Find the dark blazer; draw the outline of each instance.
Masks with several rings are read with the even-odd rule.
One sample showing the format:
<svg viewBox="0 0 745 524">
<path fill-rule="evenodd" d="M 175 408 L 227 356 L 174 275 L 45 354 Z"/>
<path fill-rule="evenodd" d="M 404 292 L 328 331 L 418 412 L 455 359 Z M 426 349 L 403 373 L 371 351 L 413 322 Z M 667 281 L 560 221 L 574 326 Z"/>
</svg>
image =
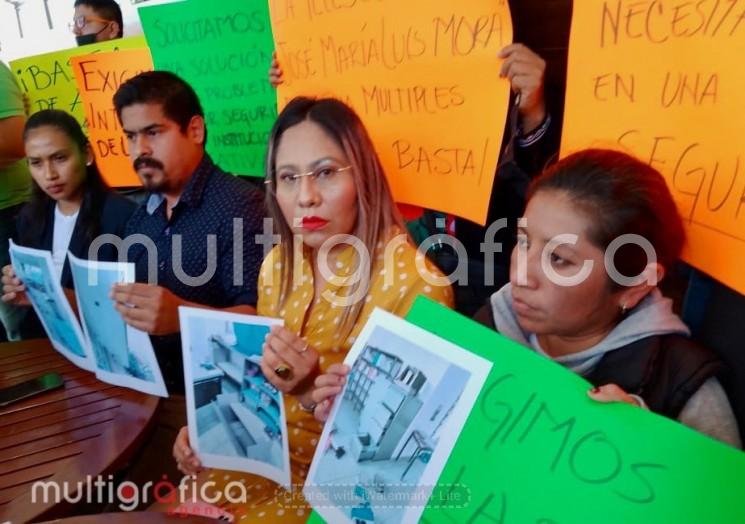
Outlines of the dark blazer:
<svg viewBox="0 0 745 524">
<path fill-rule="evenodd" d="M 100 219 L 100 234 L 113 234 L 123 238 L 126 224 L 137 206 L 134 202 L 110 190 L 105 195 L 105 200 L 101 208 L 102 212 Z M 46 226 L 39 238 L 28 239 L 22 246 L 51 251 L 53 244 L 54 212 L 56 203 L 51 201 L 46 210 L 47 215 Z M 68 250 L 75 256 L 84 259 L 88 259 L 90 242 L 86 238 L 78 220 L 75 225 Z M 106 244 L 99 250 L 98 261 L 117 261 L 118 253 L 112 244 Z M 66 258 L 60 282 L 63 288 L 73 288 L 73 282 L 69 262 Z M 18 220 L 18 231 L 22 232 L 28 225 L 30 218 L 21 213 Z"/>
<path fill-rule="evenodd" d="M 123 237 L 125 226 L 136 207 L 135 203 L 116 193 L 111 191 L 104 194 L 104 199 L 100 221 L 99 234 L 112 234 Z M 18 242 L 22 246 L 52 251 L 53 243 L 54 213 L 56 203 L 51 201 L 46 210 L 47 215 L 46 226 L 38 238 L 24 238 L 25 242 Z M 28 311 L 20 326 L 20 334 L 22 339 L 45 337 L 45 333 L 41 323 L 33 311 Z M 76 256 L 83 259 L 88 259 L 88 249 L 90 245 L 78 221 L 75 225 L 68 249 Z M 97 259 L 101 261 L 116 261 L 118 254 L 112 244 L 105 244 L 99 251 Z M 73 281 L 69 261 L 66 257 L 61 278 L 61 284 L 63 288 L 73 289 Z M 34 217 L 28 217 L 25 213 L 20 212 L 17 222 L 19 237 L 23 231 L 28 231 L 29 222 Z"/>
</svg>

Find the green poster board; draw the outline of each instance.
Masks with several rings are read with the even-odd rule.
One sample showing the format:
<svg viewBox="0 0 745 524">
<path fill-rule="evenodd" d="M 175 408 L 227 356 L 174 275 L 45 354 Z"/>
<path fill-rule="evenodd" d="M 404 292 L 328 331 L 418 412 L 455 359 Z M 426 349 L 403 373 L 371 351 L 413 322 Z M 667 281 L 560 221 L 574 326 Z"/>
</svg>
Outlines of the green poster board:
<svg viewBox="0 0 745 524">
<path fill-rule="evenodd" d="M 496 363 L 440 479 L 440 484 L 463 484 L 471 490 L 471 501 L 466 508 L 455 510 L 427 510 L 422 522 L 488 522 L 490 517 L 501 523 L 569 524 L 598 521 L 606 523 L 731 523 L 745 520 L 745 454 L 665 418 L 626 404 L 600 405 L 587 397 L 590 384 L 574 373 L 437 304 L 420 297 L 406 318 L 411 322 Z"/>
<path fill-rule="evenodd" d="M 494 362 L 494 366 L 445 467 L 420 522 L 429 523 L 576 524 L 599 522 L 606 524 L 727 524 L 745 521 L 745 454 L 672 421 L 626 404 L 598 404 L 587 397 L 590 384 L 576 374 L 421 296 L 407 316 L 406 320 Z M 324 522 L 315 513 L 308 522 Z"/>
<path fill-rule="evenodd" d="M 276 95 L 268 80 L 273 44 L 267 1 L 263 0 L 190 0 L 170 4 L 139 8 L 139 14 L 156 69 L 172 71 L 190 83 L 197 93 L 204 108 L 208 131 L 207 149 L 213 159 L 221 168 L 239 175 L 264 176 L 264 157 L 269 133 L 276 118 Z"/>
</svg>

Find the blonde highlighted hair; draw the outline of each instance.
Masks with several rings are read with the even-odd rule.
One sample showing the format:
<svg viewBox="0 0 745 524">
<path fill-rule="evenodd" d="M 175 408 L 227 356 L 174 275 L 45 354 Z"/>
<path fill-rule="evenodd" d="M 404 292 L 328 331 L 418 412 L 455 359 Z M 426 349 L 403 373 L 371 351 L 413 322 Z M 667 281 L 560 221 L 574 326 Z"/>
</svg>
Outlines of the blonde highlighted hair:
<svg viewBox="0 0 745 524">
<path fill-rule="evenodd" d="M 371 140 L 363 124 L 353 109 L 337 99 L 296 97 L 280 113 L 273 127 L 269 141 L 266 165 L 266 182 L 270 188 L 276 187 L 276 158 L 278 145 L 285 131 L 306 120 L 315 123 L 341 148 L 352 167 L 351 171 L 357 192 L 357 218 L 354 230 L 350 233 L 364 245 L 371 257 L 375 258 L 377 243 L 386 241 L 393 232 L 405 232 L 403 221 L 394 202 L 382 165 Z M 282 267 L 278 309 L 282 309 L 288 298 L 292 283 L 297 264 L 293 247 L 293 232 L 283 215 L 277 201 L 275 191 L 266 192 L 266 205 L 270 216 L 273 220 L 275 231 L 281 238 L 280 250 Z M 350 332 L 358 319 L 365 302 L 358 300 L 343 308 L 340 323 L 341 332 L 346 334 Z M 370 286 L 374 264 L 370 263 L 358 283 L 349 291 L 352 295 L 362 285 Z"/>
</svg>

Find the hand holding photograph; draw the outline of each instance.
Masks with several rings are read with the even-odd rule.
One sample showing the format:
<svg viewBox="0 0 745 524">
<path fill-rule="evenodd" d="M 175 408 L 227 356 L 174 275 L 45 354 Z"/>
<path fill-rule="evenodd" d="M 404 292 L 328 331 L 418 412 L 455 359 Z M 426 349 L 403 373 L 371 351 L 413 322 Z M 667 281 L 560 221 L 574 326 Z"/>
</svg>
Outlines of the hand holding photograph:
<svg viewBox="0 0 745 524">
<path fill-rule="evenodd" d="M 82 325 L 95 363 L 95 374 L 101 381 L 163 397 L 169 396 L 149 336 L 145 333 L 126 324 L 115 308 L 114 300 L 110 298 L 112 286 L 117 283 L 134 283 L 134 265 L 130 263 L 86 261 L 68 253 L 72 275 L 75 285 L 75 293 Z"/>
<path fill-rule="evenodd" d="M 51 252 L 16 245 L 11 240 L 10 251 L 12 265 L 18 277 L 25 286 L 28 297 L 49 338 L 53 347 L 76 365 L 91 372 L 95 366 L 77 319 L 63 291 L 53 265 Z"/>
<path fill-rule="evenodd" d="M 263 375 L 260 365 L 264 340 L 272 325 L 282 325 L 282 320 L 195 308 L 179 307 L 186 392 L 189 439 L 204 466 L 252 473 L 260 475 L 286 487 L 290 486 L 290 469 L 286 419 L 282 394 Z"/>
<path fill-rule="evenodd" d="M 304 488 L 304 496 L 328 523 L 380 523 L 391 524 L 416 522 L 427 504 L 433 489 L 492 366 L 488 361 L 382 310 L 375 310 L 344 361 L 351 369 L 344 389 L 338 397 L 327 421 Z"/>
</svg>

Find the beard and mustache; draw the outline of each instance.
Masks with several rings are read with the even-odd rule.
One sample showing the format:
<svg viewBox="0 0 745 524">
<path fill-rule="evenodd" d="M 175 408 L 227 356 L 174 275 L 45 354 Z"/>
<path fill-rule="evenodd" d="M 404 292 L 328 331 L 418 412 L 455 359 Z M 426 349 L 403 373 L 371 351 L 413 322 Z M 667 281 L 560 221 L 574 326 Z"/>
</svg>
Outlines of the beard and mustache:
<svg viewBox="0 0 745 524">
<path fill-rule="evenodd" d="M 167 181 L 164 176 L 159 180 L 153 180 L 153 174 L 147 174 L 145 175 L 140 175 L 144 188 L 151 192 L 161 192 L 168 187 Z M 160 161 L 151 157 L 139 157 L 133 162 L 133 166 L 138 175 L 140 169 L 146 167 L 156 169 L 163 173 L 164 173 L 165 167 Z"/>
</svg>

